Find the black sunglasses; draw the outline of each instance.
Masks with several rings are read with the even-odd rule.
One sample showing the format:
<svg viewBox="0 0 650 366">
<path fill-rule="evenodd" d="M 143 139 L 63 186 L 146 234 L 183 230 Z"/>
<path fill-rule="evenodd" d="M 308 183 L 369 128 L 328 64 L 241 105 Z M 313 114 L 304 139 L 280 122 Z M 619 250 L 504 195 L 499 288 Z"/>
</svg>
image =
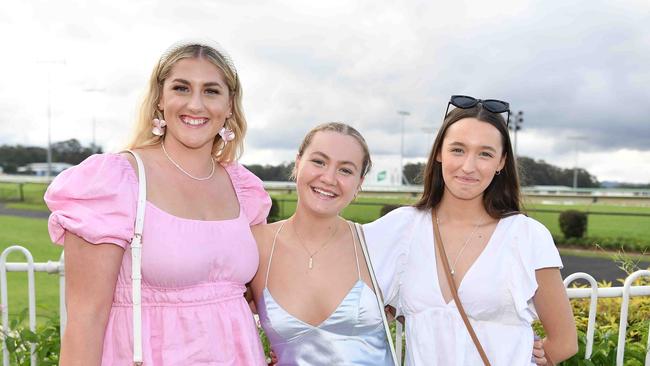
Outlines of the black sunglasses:
<svg viewBox="0 0 650 366">
<path fill-rule="evenodd" d="M 510 115 L 509 103 L 504 101 L 493 99 L 489 99 L 483 100 L 468 96 L 460 95 L 453 95 L 448 103 L 447 108 L 445 114 L 445 118 L 447 117 L 450 105 L 463 109 L 468 109 L 480 104 L 487 110 L 493 113 L 502 113 L 507 112 L 506 125 L 509 125 Z"/>
</svg>

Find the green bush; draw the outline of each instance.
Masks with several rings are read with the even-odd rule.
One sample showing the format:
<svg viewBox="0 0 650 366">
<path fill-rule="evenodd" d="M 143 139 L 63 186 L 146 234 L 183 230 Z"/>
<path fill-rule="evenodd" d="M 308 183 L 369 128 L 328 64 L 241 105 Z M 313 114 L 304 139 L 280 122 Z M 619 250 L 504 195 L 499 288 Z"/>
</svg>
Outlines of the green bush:
<svg viewBox="0 0 650 366">
<path fill-rule="evenodd" d="M 279 220 L 280 208 L 277 199 L 273 197 L 271 197 L 271 203 L 272 203 L 268 216 L 267 221 L 270 222 L 274 222 Z"/>
<path fill-rule="evenodd" d="M 587 215 L 583 212 L 575 210 L 567 210 L 562 212 L 559 216 L 559 225 L 562 232 L 566 238 L 582 238 L 587 228 Z"/>
<path fill-rule="evenodd" d="M 621 250 L 625 252 L 636 252 L 643 253 L 650 249 L 650 245 L 645 241 L 633 238 L 617 237 L 585 237 L 577 238 L 575 237 L 567 238 L 554 235 L 553 238 L 557 246 L 562 247 L 571 247 L 582 248 L 592 250 L 599 248 L 616 251 Z"/>
<path fill-rule="evenodd" d="M 11 320 L 10 325 L 10 331 L 0 328 L 0 332 L 6 343 L 11 365 L 26 366 L 31 365 L 30 353 L 32 344 L 35 345 L 36 358 L 39 365 L 54 366 L 59 364 L 60 334 L 60 324 L 58 316 L 50 317 L 33 332 L 24 323 L 28 313 L 26 309 L 21 312 L 19 316 Z"/>
<path fill-rule="evenodd" d="M 388 204 L 387 205 L 383 205 L 380 211 L 380 217 L 382 217 L 393 210 L 394 210 L 403 206 L 402 205 Z"/>
</svg>

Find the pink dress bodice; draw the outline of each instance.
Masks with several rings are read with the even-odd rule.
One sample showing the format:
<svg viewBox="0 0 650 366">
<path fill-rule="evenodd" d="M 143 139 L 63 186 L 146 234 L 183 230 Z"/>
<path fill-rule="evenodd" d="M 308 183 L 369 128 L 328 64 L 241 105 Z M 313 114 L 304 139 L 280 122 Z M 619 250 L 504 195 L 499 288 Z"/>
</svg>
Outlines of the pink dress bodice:
<svg viewBox="0 0 650 366">
<path fill-rule="evenodd" d="M 230 177 L 241 207 L 236 218 L 217 221 L 203 221 L 175 217 L 147 201 L 143 237 L 142 273 L 143 345 L 145 365 L 265 365 L 262 349 L 250 309 L 243 296 L 245 284 L 251 280 L 257 269 L 259 255 L 249 226 L 264 222 L 270 207 L 270 199 L 258 178 L 237 163 L 223 165 Z M 105 334 L 102 365 L 127 365 L 132 359 L 131 264 L 129 243 L 133 233 L 137 194 L 137 177 L 128 160 L 117 154 L 93 155 L 78 166 L 65 171 L 51 184 L 45 196 L 46 201 L 52 212 L 49 222 L 49 229 L 53 242 L 62 244 L 65 231 L 70 231 L 93 244 L 111 243 L 125 248 L 109 319 Z"/>
</svg>

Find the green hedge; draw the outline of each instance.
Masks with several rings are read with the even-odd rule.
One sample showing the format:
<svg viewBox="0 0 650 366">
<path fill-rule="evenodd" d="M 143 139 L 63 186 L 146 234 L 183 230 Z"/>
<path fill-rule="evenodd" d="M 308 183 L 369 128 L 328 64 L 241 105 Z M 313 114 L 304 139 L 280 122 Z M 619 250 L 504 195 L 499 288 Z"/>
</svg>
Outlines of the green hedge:
<svg viewBox="0 0 650 366">
<path fill-rule="evenodd" d="M 646 252 L 649 246 L 647 241 L 645 241 L 633 238 L 615 237 L 593 237 L 571 238 L 564 238 L 563 236 L 555 235 L 553 237 L 557 246 L 562 247 L 572 247 L 592 250 L 598 248 L 610 250 L 622 250 L 626 252 Z"/>
</svg>

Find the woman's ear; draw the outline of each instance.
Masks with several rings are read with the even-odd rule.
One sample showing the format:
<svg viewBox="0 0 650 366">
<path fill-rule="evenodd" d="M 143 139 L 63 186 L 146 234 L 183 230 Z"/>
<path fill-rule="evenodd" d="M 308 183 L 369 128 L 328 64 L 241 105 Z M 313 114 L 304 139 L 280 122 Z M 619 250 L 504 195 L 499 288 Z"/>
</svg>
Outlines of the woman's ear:
<svg viewBox="0 0 650 366">
<path fill-rule="evenodd" d="M 507 160 L 507 154 L 504 153 L 499 163 L 498 168 L 497 170 L 501 171 L 504 167 Z"/>
</svg>

